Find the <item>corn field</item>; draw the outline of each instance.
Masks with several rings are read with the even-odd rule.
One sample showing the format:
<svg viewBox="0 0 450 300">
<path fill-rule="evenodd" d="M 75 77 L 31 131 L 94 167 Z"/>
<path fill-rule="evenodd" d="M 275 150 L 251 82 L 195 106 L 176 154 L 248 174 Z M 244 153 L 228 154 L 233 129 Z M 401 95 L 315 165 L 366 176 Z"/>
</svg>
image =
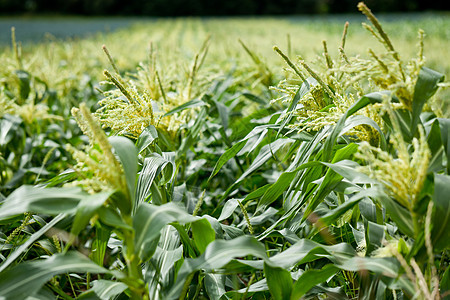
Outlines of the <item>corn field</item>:
<svg viewBox="0 0 450 300">
<path fill-rule="evenodd" d="M 450 299 L 450 93 L 445 78 L 450 72 L 447 56 L 450 45 L 450 19 L 445 15 L 413 22 L 397 21 L 382 24 L 364 3 L 357 4 L 365 22 L 302 22 L 286 19 L 204 18 L 162 19 L 95 36 L 65 41 L 50 38 L 38 44 L 20 44 L 13 27 L 11 47 L 0 47 L 0 299 L 338 299 Z"/>
</svg>

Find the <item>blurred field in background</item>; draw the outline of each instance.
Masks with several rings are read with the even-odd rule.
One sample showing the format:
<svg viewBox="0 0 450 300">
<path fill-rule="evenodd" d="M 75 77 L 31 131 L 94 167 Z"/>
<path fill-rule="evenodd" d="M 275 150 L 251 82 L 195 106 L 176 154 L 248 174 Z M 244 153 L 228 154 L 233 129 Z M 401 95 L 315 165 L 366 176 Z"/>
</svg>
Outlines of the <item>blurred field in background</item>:
<svg viewBox="0 0 450 300">
<path fill-rule="evenodd" d="M 237 67 L 244 70 L 246 66 L 254 66 L 252 60 L 239 43 L 239 39 L 266 64 L 275 77 L 282 77 L 285 64 L 272 48 L 277 45 L 294 59 L 298 55 L 312 62 L 322 51 L 322 41 L 326 39 L 331 56 L 338 58 L 338 48 L 344 23 L 349 20 L 350 25 L 346 48 L 348 54 L 366 56 L 369 48 L 380 49 L 380 45 L 360 24 L 366 20 L 361 15 L 329 15 L 327 16 L 269 17 L 181 18 L 166 19 L 150 18 L 96 18 L 72 17 L 0 18 L 0 64 L 5 65 L 6 58 L 11 58 L 10 27 L 16 27 L 17 40 L 23 44 L 22 55 L 27 64 L 27 70 L 49 81 L 49 86 L 55 87 L 54 83 L 75 84 L 87 75 L 95 81 L 103 80 L 102 70 L 110 66 L 100 47 L 104 44 L 108 47 L 120 70 L 134 70 L 138 63 L 147 59 L 150 42 L 158 52 L 158 63 L 162 69 L 171 66 L 182 66 L 190 62 L 206 38 L 211 35 L 211 43 L 205 63 L 206 68 L 213 68 L 218 73 L 224 74 Z M 445 74 L 447 78 L 450 74 L 450 61 L 443 59 L 450 48 L 450 15 L 446 13 L 413 13 L 409 14 L 389 14 L 378 16 L 397 50 L 407 60 L 417 54 L 418 29 L 425 30 L 425 56 L 427 60 L 427 66 Z M 449 99 L 445 90 L 436 98 Z"/>
</svg>

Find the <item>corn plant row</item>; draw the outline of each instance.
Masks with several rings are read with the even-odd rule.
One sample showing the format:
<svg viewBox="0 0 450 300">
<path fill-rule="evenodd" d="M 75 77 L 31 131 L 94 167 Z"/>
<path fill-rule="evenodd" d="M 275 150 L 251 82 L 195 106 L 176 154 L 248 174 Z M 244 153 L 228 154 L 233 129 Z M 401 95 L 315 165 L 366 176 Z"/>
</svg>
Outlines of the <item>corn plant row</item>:
<svg viewBox="0 0 450 300">
<path fill-rule="evenodd" d="M 0 101 L 0 299 L 201 299 L 445 299 L 450 297 L 450 120 L 444 106 L 434 98 L 437 91 L 448 87 L 444 75 L 427 67 L 425 33 L 418 30 L 417 56 L 404 58 L 376 17 L 363 2 L 357 5 L 368 21 L 363 27 L 375 42 L 363 57 L 349 52 L 349 23 L 343 24 L 343 32 L 336 44 L 322 41 L 321 54 L 313 63 L 301 55 L 293 56 L 292 44 L 273 46 L 278 62 L 268 64 L 248 41 L 237 40 L 245 65 L 213 63 L 220 58 L 212 35 L 177 37 L 195 41 L 190 56 L 176 51 L 173 58 L 155 42 L 149 44 L 148 57 L 135 68 L 123 68 L 117 55 L 106 45 L 102 48 L 108 66 L 101 75 L 103 80 L 98 87 L 90 77 L 49 81 L 25 71 L 30 67 L 14 37 L 10 63 L 1 80 Z"/>
</svg>

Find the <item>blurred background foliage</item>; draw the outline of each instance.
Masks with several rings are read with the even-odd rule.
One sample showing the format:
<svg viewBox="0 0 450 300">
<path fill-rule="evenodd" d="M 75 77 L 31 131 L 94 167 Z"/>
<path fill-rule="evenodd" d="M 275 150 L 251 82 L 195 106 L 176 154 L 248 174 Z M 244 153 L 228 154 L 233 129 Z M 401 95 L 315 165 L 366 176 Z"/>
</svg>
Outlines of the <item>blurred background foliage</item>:
<svg viewBox="0 0 450 300">
<path fill-rule="evenodd" d="M 202 16 L 211 15 L 215 16 L 226 15 L 267 15 L 290 14 L 313 14 L 344 13 L 353 12 L 359 0 L 246 0 L 209 1 L 205 0 L 154 0 L 148 1 L 130 0 L 125 2 L 117 0 L 30 0 L 23 1 L 10 0 L 0 0 L 0 14 L 6 15 L 11 14 L 54 14 L 101 15 L 135 15 L 158 16 Z M 379 12 L 414 12 L 428 10 L 450 10 L 450 4 L 445 1 L 403 0 L 369 0 L 365 2 L 373 10 Z"/>
</svg>

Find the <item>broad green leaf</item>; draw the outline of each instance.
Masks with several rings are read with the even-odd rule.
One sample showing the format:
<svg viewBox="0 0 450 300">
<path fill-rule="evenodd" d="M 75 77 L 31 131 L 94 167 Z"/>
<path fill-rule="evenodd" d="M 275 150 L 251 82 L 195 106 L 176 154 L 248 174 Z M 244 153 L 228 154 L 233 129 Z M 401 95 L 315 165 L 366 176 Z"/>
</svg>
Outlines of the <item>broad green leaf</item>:
<svg viewBox="0 0 450 300">
<path fill-rule="evenodd" d="M 218 219 L 218 221 L 222 221 L 230 217 L 233 213 L 239 204 L 237 199 L 231 199 L 227 201 L 226 202 L 223 206 L 221 213 L 221 214 Z"/>
<path fill-rule="evenodd" d="M 373 190 L 372 198 L 379 200 L 386 210 L 387 213 L 397 225 L 400 231 L 409 236 L 414 238 L 414 233 L 412 217 L 410 212 L 405 208 L 400 205 L 390 197 L 380 188 Z"/>
<path fill-rule="evenodd" d="M 223 154 L 221 156 L 217 162 L 208 180 L 209 180 L 217 174 L 225 163 L 229 161 L 231 158 L 235 157 L 238 152 L 243 148 L 247 141 L 245 140 L 244 140 L 237 143 L 230 148 Z"/>
<path fill-rule="evenodd" d="M 248 92 L 245 92 L 241 94 L 243 95 L 243 96 L 252 101 L 259 104 L 265 105 L 269 102 L 266 100 L 262 99 L 262 98 L 257 96 L 253 94 Z"/>
<path fill-rule="evenodd" d="M 435 174 L 434 195 L 433 193 L 432 199 L 434 206 L 434 214 L 433 216 L 431 238 L 432 236 L 433 247 L 435 251 L 440 251 L 445 249 L 450 246 L 450 203 L 449 199 L 450 191 L 450 176 Z"/>
<path fill-rule="evenodd" d="M 132 227 L 124 221 L 118 211 L 111 207 L 110 207 L 103 206 L 99 208 L 98 213 L 100 219 L 102 223 L 116 229 L 123 228 L 121 229 L 132 230 Z"/>
<path fill-rule="evenodd" d="M 99 298 L 95 292 L 91 289 L 88 290 L 78 295 L 77 299 L 82 300 L 102 300 L 104 299 Z"/>
<path fill-rule="evenodd" d="M 365 174 L 357 171 L 355 169 L 361 166 L 357 163 L 350 160 L 343 160 L 333 163 L 322 163 L 351 182 L 357 184 L 367 184 L 372 183 L 370 184 L 377 183 L 377 181 L 371 178 Z"/>
<path fill-rule="evenodd" d="M 414 93 L 412 105 L 412 119 L 411 130 L 413 135 L 414 135 L 420 118 L 420 114 L 424 105 L 431 96 L 436 92 L 438 88 L 437 84 L 443 81 L 445 76 L 442 74 L 428 68 L 422 67 L 419 73 L 414 89 Z"/>
<path fill-rule="evenodd" d="M 100 299 L 112 299 L 116 297 L 116 296 L 120 294 L 128 288 L 127 285 L 121 282 L 117 282 L 108 280 L 97 280 L 93 282 L 93 287 L 92 289 L 95 293 Z"/>
<path fill-rule="evenodd" d="M 136 253 L 142 261 L 148 260 L 151 253 L 148 251 L 152 248 L 148 248 L 156 238 L 159 237 L 161 229 L 166 225 L 173 222 L 186 223 L 197 221 L 199 219 L 190 215 L 174 204 L 170 203 L 159 206 L 155 206 L 147 203 L 141 203 L 133 219 L 133 227 L 135 230 L 135 245 Z"/>
<path fill-rule="evenodd" d="M 428 146 L 431 153 L 431 157 L 428 168 L 427 173 L 439 172 L 445 169 L 445 167 L 443 163 L 443 159 L 445 154 L 445 149 L 443 144 L 442 139 L 439 121 L 435 119 L 430 126 L 428 135 L 427 140 Z"/>
<path fill-rule="evenodd" d="M 20 94 L 19 104 L 24 104 L 24 102 L 28 97 L 31 91 L 31 74 L 24 70 L 15 70 L 15 72 L 14 72 L 17 77 L 19 85 L 19 96 Z"/>
<path fill-rule="evenodd" d="M 447 174 L 450 174 L 450 165 L 448 161 L 450 161 L 450 119 L 448 119 L 438 118 L 440 127 L 442 142 L 442 143 L 446 152 L 447 157 Z"/>
<path fill-rule="evenodd" d="M 12 300 L 23 299 L 35 293 L 48 281 L 55 275 L 71 272 L 77 273 L 109 273 L 109 271 L 99 266 L 78 252 L 69 252 L 65 254 L 56 254 L 46 259 L 22 263 L 4 272 L 0 273 L 0 296 L 7 300 L 10 299 Z"/>
<path fill-rule="evenodd" d="M 175 227 L 168 225 L 161 230 L 161 236 L 159 239 L 157 248 L 152 258 L 145 268 L 145 281 L 149 283 L 150 299 L 155 299 L 157 295 L 161 294 L 162 299 L 166 292 L 165 289 L 170 288 L 175 280 L 174 276 L 178 270 L 183 258 L 183 245 L 180 245 L 180 238 Z"/>
<path fill-rule="evenodd" d="M 440 283 L 440 287 L 442 294 L 447 294 L 447 296 L 443 298 L 443 300 L 447 300 L 450 299 L 450 293 L 448 293 L 450 290 L 450 266 L 447 266 L 447 267 L 441 279 Z"/>
<path fill-rule="evenodd" d="M 370 221 L 376 223 L 377 221 L 377 208 L 373 201 L 368 199 L 365 199 L 359 203 L 359 208 L 361 216 L 363 216 L 365 220 Z"/>
<path fill-rule="evenodd" d="M 179 157 L 185 155 L 189 148 L 190 149 L 198 141 L 200 132 L 204 125 L 206 121 L 207 110 L 203 107 L 197 115 L 194 124 L 188 128 L 188 131 L 184 138 L 182 139 L 181 144 L 178 148 L 176 156 Z M 174 147 L 169 148 L 174 150 Z"/>
<path fill-rule="evenodd" d="M 137 209 L 140 203 L 144 202 L 151 194 L 151 187 L 154 182 L 156 177 L 161 174 L 164 174 L 164 179 L 168 181 L 172 177 L 173 173 L 173 166 L 171 161 L 156 153 L 152 153 L 152 154 L 144 159 L 143 166 L 138 179 L 136 189 L 136 201 L 135 208 Z"/>
<path fill-rule="evenodd" d="M 9 114 L 5 114 L 0 120 L 0 146 L 3 147 L 9 143 L 14 137 L 12 133 L 18 130 L 19 126 L 22 122 L 22 119 L 16 116 L 11 115 Z"/>
<path fill-rule="evenodd" d="M 237 157 L 243 155 L 247 153 L 247 156 L 252 154 L 255 149 L 263 145 L 262 142 L 266 143 L 264 139 L 270 130 L 268 129 L 274 126 L 269 124 L 270 125 L 263 125 L 255 127 L 251 132 L 247 134 L 244 140 L 247 140 L 247 142 L 243 148 L 237 153 Z"/>
<path fill-rule="evenodd" d="M 336 274 L 340 270 L 336 266 L 332 264 L 328 264 L 319 270 L 315 269 L 310 269 L 304 272 L 297 280 L 293 286 L 292 294 L 290 299 L 293 300 L 301 299 L 310 289 L 319 284 L 325 282 L 332 276 Z"/>
<path fill-rule="evenodd" d="M 233 239 L 245 235 L 243 230 L 234 226 L 232 226 L 221 224 L 221 226 L 227 238 L 225 239 Z"/>
<path fill-rule="evenodd" d="M 266 254 L 264 246 L 254 238 L 246 236 L 242 236 L 231 240 L 217 240 L 209 244 L 204 253 L 196 259 L 186 259 L 178 273 L 177 280 L 170 293 L 167 297 L 167 299 L 176 299 L 179 297 L 186 280 L 190 274 L 198 270 L 205 270 L 207 273 L 223 267 L 232 260 L 242 256 L 252 255 L 265 260 L 270 263 Z"/>
<path fill-rule="evenodd" d="M 202 100 L 195 98 L 197 99 L 193 99 L 179 106 L 164 114 L 163 117 L 166 117 L 182 111 L 186 109 L 191 108 L 203 106 L 208 105 L 203 101 Z"/>
<path fill-rule="evenodd" d="M 365 125 L 370 126 L 376 130 L 378 130 L 377 131 L 379 135 L 379 140 L 380 148 L 382 149 L 386 149 L 387 144 L 386 139 L 383 132 L 376 122 L 369 118 L 365 116 L 361 115 L 351 115 L 345 122 L 344 126 L 341 131 L 339 135 L 343 135 L 353 128 L 361 125 Z M 375 141 L 371 141 L 369 142 L 373 142 Z"/>
<path fill-rule="evenodd" d="M 305 211 L 302 220 L 306 220 L 306 219 L 314 210 L 320 203 L 335 187 L 342 179 L 343 177 L 331 169 L 328 169 L 323 180 L 320 185 Z M 358 145 L 351 143 L 343 148 L 336 151 L 334 156 L 332 162 L 333 163 L 350 158 L 357 151 Z"/>
<path fill-rule="evenodd" d="M 215 240 L 215 232 L 210 223 L 207 219 L 201 219 L 191 224 L 192 234 L 193 240 L 196 246 L 200 253 L 203 253 L 206 249 L 206 248 L 211 242 Z"/>
<path fill-rule="evenodd" d="M 228 128 L 228 126 L 229 120 L 230 110 L 226 105 L 221 102 L 213 100 L 212 99 L 211 104 L 215 105 L 219 114 L 220 119 L 222 127 L 222 128 L 225 132 Z"/>
<path fill-rule="evenodd" d="M 89 222 L 89 221 L 96 213 L 99 208 L 102 207 L 105 202 L 115 191 L 110 191 L 108 192 L 104 192 L 98 193 L 84 197 L 79 203 L 77 207 L 77 211 L 72 225 L 71 232 L 75 236 L 79 234 L 85 227 Z"/>
<path fill-rule="evenodd" d="M 356 272 L 357 271 L 369 271 L 381 276 L 382 276 L 384 282 L 390 287 L 397 289 L 402 289 L 408 293 L 412 295 L 415 293 L 414 286 L 410 281 L 406 279 L 406 275 L 403 274 L 399 279 L 400 263 L 396 259 L 392 257 L 385 257 L 381 258 L 373 257 L 354 257 L 341 263 L 334 264 L 344 270 Z"/>
<path fill-rule="evenodd" d="M 275 153 L 284 146 L 290 143 L 295 142 L 291 139 L 279 139 L 269 144 L 263 146 L 258 154 L 253 161 L 249 168 L 237 179 L 237 183 L 233 185 L 235 185 L 239 182 L 246 178 L 249 175 L 270 159 L 273 155 Z"/>
<path fill-rule="evenodd" d="M 214 300 L 218 300 L 226 293 L 225 286 L 226 275 L 215 274 L 211 274 L 207 273 L 209 274 L 205 274 L 205 277 L 204 282 L 206 291 L 210 299 Z"/>
<path fill-rule="evenodd" d="M 251 226 L 252 225 L 259 225 L 269 220 L 277 214 L 278 210 L 273 207 L 269 207 L 269 208 L 265 210 L 262 214 L 255 216 L 254 214 L 250 219 Z"/>
<path fill-rule="evenodd" d="M 154 140 L 158 138 L 158 133 L 156 129 L 153 125 L 150 125 L 143 130 L 138 139 L 136 143 L 136 145 L 139 154 L 143 152 Z"/>
<path fill-rule="evenodd" d="M 267 116 L 271 113 L 269 109 L 263 108 L 258 110 L 257 110 L 252 113 L 246 117 L 235 120 L 231 123 L 229 125 L 232 132 L 230 136 L 230 141 L 237 141 L 242 139 L 251 132 L 254 128 L 258 127 L 254 120 L 262 119 Z"/>
<path fill-rule="evenodd" d="M 100 266 L 103 266 L 107 247 L 111 234 L 111 231 L 101 227 L 101 226 L 97 225 L 95 228 L 96 235 L 92 243 L 92 251 L 90 256 L 93 261 Z"/>
<path fill-rule="evenodd" d="M 361 109 L 368 105 L 372 103 L 381 103 L 384 97 L 390 97 L 391 93 L 389 92 L 374 92 L 376 93 L 371 93 L 364 96 L 351 106 L 332 129 L 325 130 L 325 132 L 330 131 L 330 133 L 326 139 L 324 144 L 323 161 L 328 163 L 331 159 L 334 145 L 339 135 L 341 135 L 347 121 L 347 118 L 354 114 Z"/>
<path fill-rule="evenodd" d="M 344 260 L 356 255 L 355 251 L 351 245 L 344 243 L 328 246 L 320 244 L 308 239 L 302 239 L 286 250 L 270 258 L 273 264 L 279 267 L 287 269 L 293 268 L 294 266 L 326 257 L 335 262 Z"/>
<path fill-rule="evenodd" d="M 380 92 L 375 92 L 367 94 L 362 97 L 355 103 L 350 107 L 346 114 L 349 116 L 354 114 L 361 109 L 370 104 L 381 103 L 383 102 L 384 98 L 385 97 L 389 97 L 391 96 L 391 92 L 387 91 L 382 91 Z"/>
<path fill-rule="evenodd" d="M 371 188 L 364 190 L 362 190 L 353 196 L 347 201 L 340 205 L 336 208 L 332 210 L 328 213 L 321 217 L 321 221 L 325 224 L 329 225 L 333 222 L 335 221 L 341 216 L 351 209 L 356 205 L 362 200 L 371 195 Z"/>
<path fill-rule="evenodd" d="M 199 254 L 191 238 L 186 231 L 185 227 L 177 223 L 172 223 L 171 226 L 173 226 L 177 231 L 179 235 L 181 241 L 183 245 L 183 247 L 187 253 L 186 257 L 190 257 L 194 258 L 198 256 Z"/>
<path fill-rule="evenodd" d="M 395 258 L 391 257 L 378 258 L 372 257 L 359 257 L 357 256 L 347 260 L 340 264 L 336 264 L 340 267 L 339 268 L 350 271 L 360 271 L 367 270 L 390 277 L 395 278 L 398 276 L 399 266 L 400 268 L 399 262 Z"/>
<path fill-rule="evenodd" d="M 261 198 L 258 203 L 257 212 L 265 209 L 269 205 L 273 202 L 276 201 L 279 196 L 283 194 L 290 185 L 292 181 L 297 175 L 298 169 L 291 172 L 286 172 L 282 173 L 278 180 L 267 189 L 264 194 Z"/>
<path fill-rule="evenodd" d="M 293 284 L 292 278 L 290 272 L 284 269 L 277 267 L 272 267 L 264 263 L 264 272 L 270 292 L 272 296 L 272 299 L 277 300 L 290 300 Z"/>
<path fill-rule="evenodd" d="M 255 158 L 252 163 L 249 167 L 236 181 L 232 186 L 230 186 L 222 197 L 223 200 L 228 195 L 232 191 L 245 179 L 252 173 L 255 171 L 265 163 L 279 150 L 284 146 L 290 143 L 294 142 L 294 140 L 286 138 L 288 139 L 279 139 L 269 144 L 263 146 L 258 154 Z"/>
<path fill-rule="evenodd" d="M 129 199 L 130 203 L 129 204 L 129 210 L 131 211 L 134 204 L 135 188 L 137 168 L 137 151 L 135 145 L 128 138 L 116 136 L 112 136 L 108 140 L 114 149 L 119 158 L 121 163 L 124 170 L 126 180 L 128 189 Z"/>
<path fill-rule="evenodd" d="M 49 215 L 56 215 L 63 213 L 73 214 L 81 200 L 89 196 L 79 188 L 41 188 L 24 185 L 17 189 L 7 197 L 0 209 L 0 219 L 21 214 L 27 212 L 41 213 Z"/>
<path fill-rule="evenodd" d="M 374 223 L 370 221 L 367 221 L 365 225 L 366 247 L 366 256 L 368 256 L 375 250 L 382 246 L 382 242 L 385 236 L 384 232 L 385 230 L 385 226 Z"/>
<path fill-rule="evenodd" d="M 242 202 L 242 203 L 246 203 L 248 201 L 257 199 L 263 196 L 267 190 L 271 187 L 271 184 L 267 184 L 258 188 L 252 192 L 247 195 Z"/>
</svg>

